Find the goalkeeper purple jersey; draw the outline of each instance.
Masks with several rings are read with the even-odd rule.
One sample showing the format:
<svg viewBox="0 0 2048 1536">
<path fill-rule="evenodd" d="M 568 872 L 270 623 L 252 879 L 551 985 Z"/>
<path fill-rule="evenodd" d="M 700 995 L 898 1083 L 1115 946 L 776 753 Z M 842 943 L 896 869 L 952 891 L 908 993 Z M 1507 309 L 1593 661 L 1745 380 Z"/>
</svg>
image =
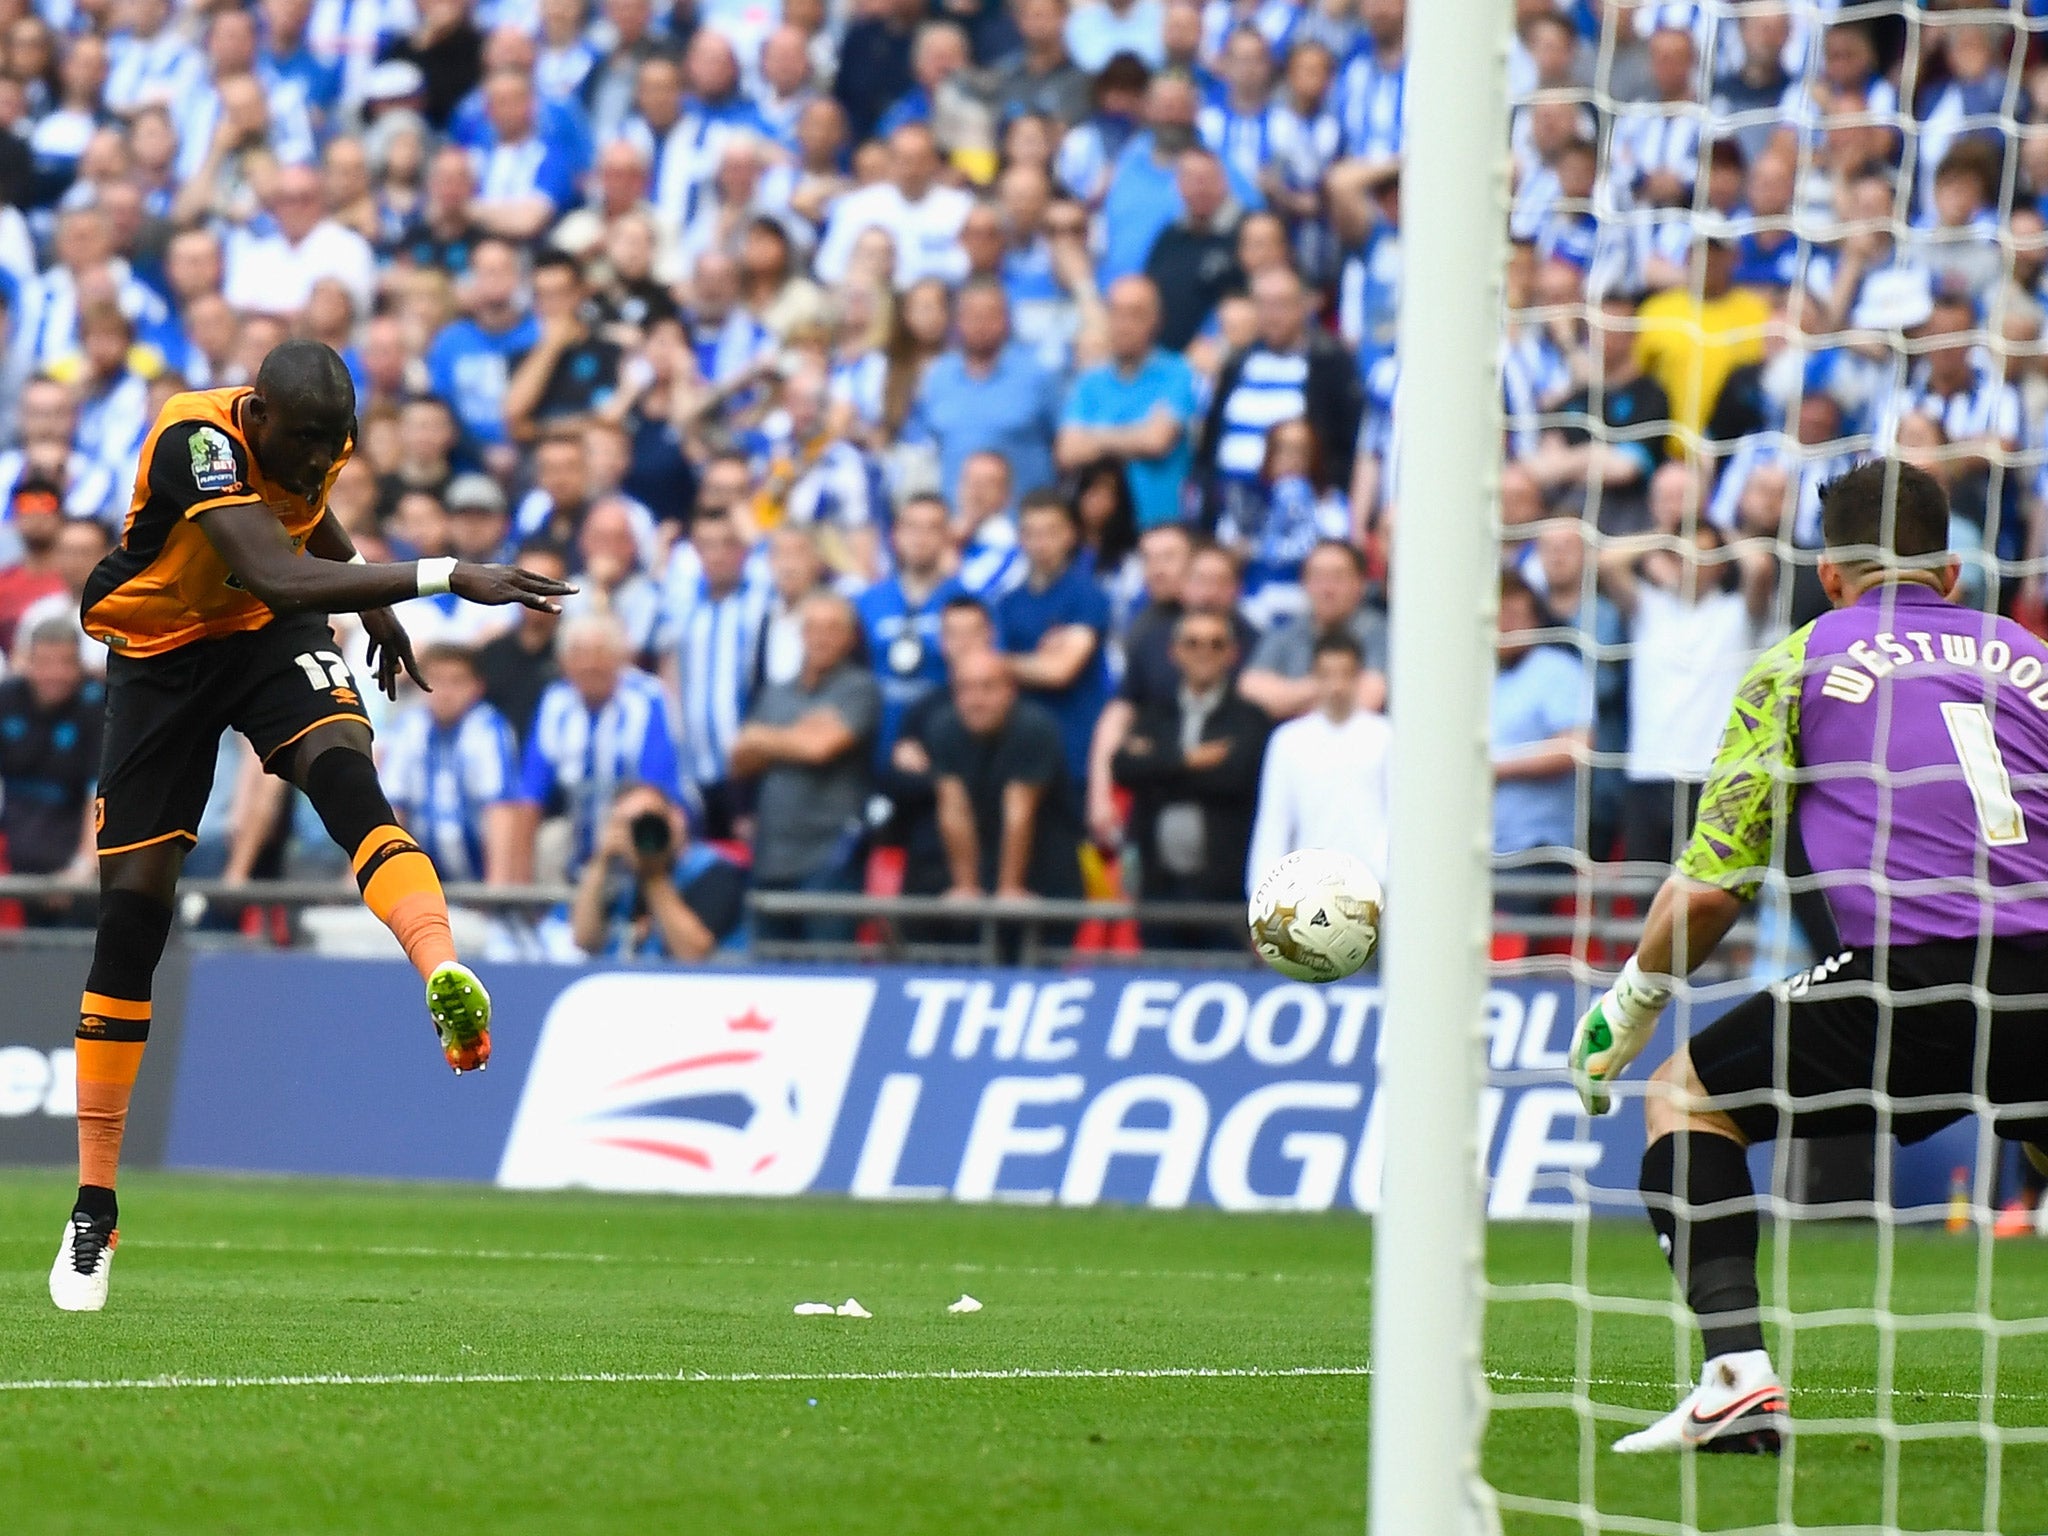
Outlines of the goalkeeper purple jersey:
<svg viewBox="0 0 2048 1536">
<path fill-rule="evenodd" d="M 1925 586 L 1880 584 L 1848 607 L 1825 615 L 1765 652 L 1745 676 L 1702 800 L 1693 837 L 1679 864 L 1681 874 L 1750 897 L 1764 873 L 1789 806 L 1846 946 L 1901 945 L 1993 935 L 2048 937 L 2048 648 L 2013 621 L 1953 605 Z"/>
</svg>

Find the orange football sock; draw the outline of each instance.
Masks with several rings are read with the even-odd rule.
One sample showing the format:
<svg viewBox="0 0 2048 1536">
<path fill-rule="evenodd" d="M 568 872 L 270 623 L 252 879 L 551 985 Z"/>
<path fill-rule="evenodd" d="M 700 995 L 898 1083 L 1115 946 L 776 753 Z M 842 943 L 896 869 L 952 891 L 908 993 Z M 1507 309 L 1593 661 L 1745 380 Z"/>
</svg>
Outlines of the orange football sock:
<svg viewBox="0 0 2048 1536">
<path fill-rule="evenodd" d="M 146 1034 L 151 1012 L 150 1002 L 121 999 L 86 991 L 81 1001 L 80 1036 L 75 1040 L 77 1120 L 80 1185 L 114 1189 L 130 1100 L 145 1047 L 144 1039 L 105 1039 L 105 1034 Z"/>
<path fill-rule="evenodd" d="M 431 860 L 403 828 L 388 824 L 374 829 L 359 845 L 353 857 L 353 869 L 366 906 L 393 932 L 424 980 L 438 965 L 456 959 L 445 896 Z"/>
</svg>

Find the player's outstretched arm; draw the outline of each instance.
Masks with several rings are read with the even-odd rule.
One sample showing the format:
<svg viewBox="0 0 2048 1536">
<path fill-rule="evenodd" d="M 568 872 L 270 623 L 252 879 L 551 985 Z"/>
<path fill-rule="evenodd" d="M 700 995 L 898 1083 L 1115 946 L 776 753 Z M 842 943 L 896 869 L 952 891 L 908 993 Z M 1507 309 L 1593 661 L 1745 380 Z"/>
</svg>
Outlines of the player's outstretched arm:
<svg viewBox="0 0 2048 1536">
<path fill-rule="evenodd" d="M 554 599 L 573 593 L 574 587 L 514 567 L 439 560 L 378 564 L 346 564 L 326 559 L 301 559 L 293 549 L 275 513 L 259 503 L 245 503 L 212 508 L 198 515 L 199 525 L 237 580 L 263 603 L 277 610 L 307 610 L 324 613 L 357 612 L 386 607 L 419 595 L 447 591 L 485 605 L 519 604 L 547 612 L 561 611 Z"/>
</svg>

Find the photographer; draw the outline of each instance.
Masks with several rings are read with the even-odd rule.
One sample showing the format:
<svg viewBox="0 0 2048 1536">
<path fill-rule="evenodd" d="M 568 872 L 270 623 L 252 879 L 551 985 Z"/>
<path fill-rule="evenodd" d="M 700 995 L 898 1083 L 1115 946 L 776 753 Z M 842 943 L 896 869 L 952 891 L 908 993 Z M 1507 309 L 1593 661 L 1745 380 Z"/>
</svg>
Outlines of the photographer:
<svg viewBox="0 0 2048 1536">
<path fill-rule="evenodd" d="M 574 943 L 590 957 L 701 961 L 738 929 L 744 913 L 745 874 L 709 847 L 690 843 L 682 811 L 656 787 L 639 783 L 622 791 L 612 803 L 596 853 L 581 873 L 569 916 Z"/>
</svg>

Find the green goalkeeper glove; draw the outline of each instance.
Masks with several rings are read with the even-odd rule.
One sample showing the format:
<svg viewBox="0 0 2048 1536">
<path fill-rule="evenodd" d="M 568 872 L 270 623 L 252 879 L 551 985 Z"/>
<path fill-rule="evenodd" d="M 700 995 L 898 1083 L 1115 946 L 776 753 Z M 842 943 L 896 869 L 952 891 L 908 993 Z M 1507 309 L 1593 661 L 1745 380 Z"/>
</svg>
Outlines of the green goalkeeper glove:
<svg viewBox="0 0 2048 1536">
<path fill-rule="evenodd" d="M 1651 982 L 1632 956 L 1612 987 L 1578 1021 L 1568 1056 L 1574 1085 L 1589 1116 L 1602 1116 L 1612 1109 L 1612 1099 L 1605 1087 L 1619 1076 L 1648 1043 L 1670 995 L 1670 988 Z"/>
</svg>

